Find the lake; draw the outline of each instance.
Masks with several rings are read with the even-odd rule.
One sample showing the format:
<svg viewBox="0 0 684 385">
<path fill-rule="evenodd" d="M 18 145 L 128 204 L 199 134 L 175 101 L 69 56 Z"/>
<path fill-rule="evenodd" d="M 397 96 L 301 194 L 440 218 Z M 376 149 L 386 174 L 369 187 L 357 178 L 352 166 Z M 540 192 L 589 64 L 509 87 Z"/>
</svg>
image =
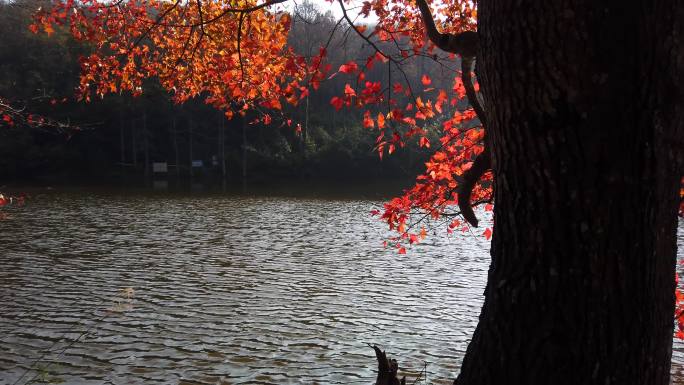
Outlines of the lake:
<svg viewBox="0 0 684 385">
<path fill-rule="evenodd" d="M 381 245 L 389 235 L 386 226 L 368 213 L 383 203 L 377 199 L 304 197 L 78 192 L 38 193 L 25 208 L 11 208 L 8 219 L 0 221 L 0 384 L 58 380 L 71 384 L 373 384 L 377 365 L 369 342 L 381 345 L 410 377 L 426 368 L 429 384 L 450 384 L 456 374 L 479 314 L 489 260 L 487 240 L 480 235 L 460 234 L 447 237 L 443 228 L 403 256 Z M 677 343 L 672 365 L 676 383 L 684 381 L 684 345 Z M 679 226 L 679 248 L 684 244 L 684 226 Z M 132 299 L 121 295 L 124 288 L 134 288 Z M 40 357 L 32 371 L 24 373 Z"/>
</svg>

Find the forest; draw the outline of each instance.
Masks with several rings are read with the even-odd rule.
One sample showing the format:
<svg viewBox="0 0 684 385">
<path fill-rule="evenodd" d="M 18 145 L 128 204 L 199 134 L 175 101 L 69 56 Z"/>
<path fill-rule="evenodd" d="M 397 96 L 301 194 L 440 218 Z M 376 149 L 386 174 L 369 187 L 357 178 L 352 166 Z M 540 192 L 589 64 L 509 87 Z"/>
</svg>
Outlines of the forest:
<svg viewBox="0 0 684 385">
<path fill-rule="evenodd" d="M 337 111 L 330 101 L 345 82 L 341 77 L 328 79 L 298 106 L 287 106 L 284 115 L 301 125 L 299 132 L 286 124 L 284 118 L 266 125 L 253 113 L 230 120 L 199 97 L 179 106 L 152 80 L 148 80 L 142 97 L 134 97 L 126 91 L 82 104 L 74 96 L 79 77 L 79 57 L 89 52 L 89 46 L 61 30 L 52 38 L 29 31 L 32 13 L 41 3 L 34 0 L 0 2 L 0 32 L 4 38 L 0 40 L 0 94 L 9 105 L 37 115 L 45 115 L 66 126 L 37 128 L 4 123 L 0 144 L 0 175 L 6 180 L 40 183 L 115 184 L 123 180 L 135 180 L 142 184 L 151 178 L 153 162 L 167 162 L 169 178 L 188 181 L 193 173 L 192 161 L 202 161 L 202 166 L 194 170 L 194 178 L 208 182 L 245 180 L 265 184 L 281 180 L 314 179 L 318 180 L 341 179 L 363 181 L 382 179 L 409 180 L 422 169 L 428 153 L 414 143 L 394 156 L 380 160 L 376 155 L 374 137 L 362 124 L 362 110 Z M 339 66 L 351 58 L 368 56 L 371 48 L 345 25 L 340 26 L 329 11 L 325 12 L 312 3 L 297 4 L 287 45 L 304 57 L 311 57 L 326 41 L 330 46 L 329 64 Z M 429 70 L 436 87 L 450 84 L 456 75 L 425 55 L 404 71 L 412 84 L 420 84 L 422 74 Z M 392 71 L 389 66 L 378 66 L 368 74 L 368 79 L 387 79 Z"/>
</svg>

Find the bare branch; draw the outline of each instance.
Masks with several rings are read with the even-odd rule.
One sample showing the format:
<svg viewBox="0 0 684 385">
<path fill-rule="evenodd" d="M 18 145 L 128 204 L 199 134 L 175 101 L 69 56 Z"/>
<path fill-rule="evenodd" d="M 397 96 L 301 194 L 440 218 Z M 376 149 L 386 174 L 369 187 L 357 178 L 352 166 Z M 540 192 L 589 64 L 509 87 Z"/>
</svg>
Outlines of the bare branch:
<svg viewBox="0 0 684 385">
<path fill-rule="evenodd" d="M 74 132 L 93 128 L 104 123 L 100 122 L 94 122 L 73 124 L 68 118 L 64 121 L 57 120 L 49 117 L 30 113 L 30 109 L 25 102 L 13 102 L 0 97 L 0 126 L 5 125 L 10 127 L 14 126 L 21 127 L 27 127 L 41 129 L 46 129 L 58 133 L 66 133 L 70 134 Z M 22 104 L 21 108 L 16 104 Z"/>
<path fill-rule="evenodd" d="M 345 19 L 353 30 L 364 40 L 375 49 L 375 51 L 379 53 L 384 57 L 391 61 L 396 63 L 396 60 L 389 55 L 384 52 L 374 43 L 366 36 L 354 27 L 353 21 L 349 17 L 343 2 L 343 0 L 338 0 L 343 13 Z"/>
</svg>

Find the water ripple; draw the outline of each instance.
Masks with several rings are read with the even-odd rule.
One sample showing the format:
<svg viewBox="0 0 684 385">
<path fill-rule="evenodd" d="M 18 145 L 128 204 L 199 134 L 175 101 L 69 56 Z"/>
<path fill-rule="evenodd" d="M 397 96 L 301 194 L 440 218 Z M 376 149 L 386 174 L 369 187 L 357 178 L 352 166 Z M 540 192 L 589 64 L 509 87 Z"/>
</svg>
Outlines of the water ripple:
<svg viewBox="0 0 684 385">
<path fill-rule="evenodd" d="M 0 243 L 2 247 L 0 281 L 0 384 L 11 384 L 47 349 L 52 348 L 43 361 L 52 375 L 71 384 L 368 384 L 374 379 L 374 357 L 366 342 L 378 343 L 400 358 L 403 371 L 418 373 L 426 361 L 432 383 L 449 383 L 456 373 L 479 315 L 489 258 L 483 237 L 434 235 L 406 256 L 382 248 L 381 242 L 388 235 L 384 226 L 366 214 L 381 202 L 369 201 L 277 198 L 95 195 L 56 194 L 35 199 L 28 208 L 15 211 L 11 221 L 0 222 Z M 123 287 L 133 287 L 137 292 L 131 308 L 123 314 L 107 313 Z M 677 343 L 672 372 L 682 374 L 684 359 L 682 345 Z M 87 331 L 77 343 L 70 343 Z"/>
</svg>

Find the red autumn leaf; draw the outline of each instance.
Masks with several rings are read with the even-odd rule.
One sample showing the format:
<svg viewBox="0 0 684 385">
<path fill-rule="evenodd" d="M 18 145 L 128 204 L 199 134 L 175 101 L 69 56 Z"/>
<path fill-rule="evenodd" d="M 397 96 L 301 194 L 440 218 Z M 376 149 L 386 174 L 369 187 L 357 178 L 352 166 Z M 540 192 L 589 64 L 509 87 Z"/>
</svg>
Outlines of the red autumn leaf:
<svg viewBox="0 0 684 385">
<path fill-rule="evenodd" d="M 344 90 L 345 95 L 350 96 L 356 96 L 356 93 L 354 89 L 347 83 Z"/>
<path fill-rule="evenodd" d="M 351 61 L 347 63 L 340 66 L 338 72 L 340 72 L 348 74 L 356 72 L 358 68 L 358 64 L 353 61 Z"/>
<path fill-rule="evenodd" d="M 380 160 L 384 159 L 383 158 L 385 142 L 382 142 L 378 144 L 377 149 Z"/>
<path fill-rule="evenodd" d="M 343 106 L 344 102 L 344 100 L 336 96 L 331 99 L 330 104 L 334 106 L 335 109 L 339 111 Z"/>
<path fill-rule="evenodd" d="M 368 57 L 366 61 L 365 68 L 369 70 L 373 68 L 375 59 L 375 55 L 371 55 L 373 56 Z"/>
<path fill-rule="evenodd" d="M 492 232 L 490 228 L 486 228 L 483 234 L 487 240 L 491 240 L 490 239 L 492 235 Z"/>
<path fill-rule="evenodd" d="M 431 84 L 431 80 L 429 76 L 425 74 L 424 74 L 421 79 L 422 84 L 425 86 L 427 86 Z"/>
<path fill-rule="evenodd" d="M 372 119 L 370 115 L 370 111 L 366 111 L 364 114 L 363 125 L 364 128 L 373 128 L 375 124 L 374 120 Z"/>
</svg>

